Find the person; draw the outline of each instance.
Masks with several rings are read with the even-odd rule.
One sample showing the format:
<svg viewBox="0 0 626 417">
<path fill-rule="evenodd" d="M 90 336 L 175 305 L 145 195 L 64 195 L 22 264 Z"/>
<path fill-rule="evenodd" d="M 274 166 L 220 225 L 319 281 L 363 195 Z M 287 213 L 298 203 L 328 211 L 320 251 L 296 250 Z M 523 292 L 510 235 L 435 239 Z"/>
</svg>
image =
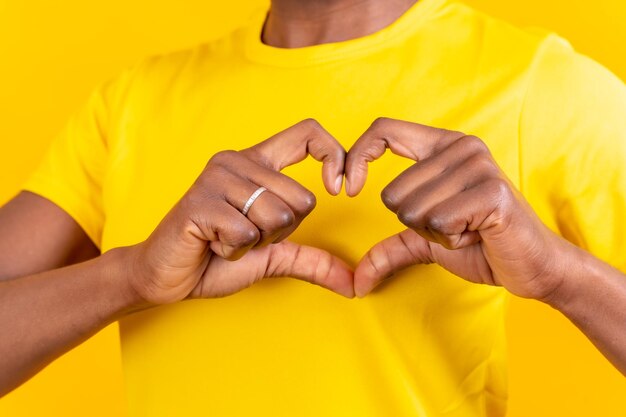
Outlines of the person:
<svg viewBox="0 0 626 417">
<path fill-rule="evenodd" d="M 620 80 L 552 34 L 519 30 L 462 5 L 444 0 L 330 0 L 322 1 L 272 0 L 270 10 L 221 40 L 146 60 L 100 87 L 54 142 L 45 160 L 20 193 L 0 210 L 0 392 L 6 394 L 61 354 L 118 319 L 129 415 L 308 415 L 504 416 L 506 404 L 503 310 L 509 293 L 549 303 L 570 318 L 622 372 L 626 372 L 626 322 L 623 236 L 626 205 L 626 139 L 621 118 L 626 107 L 626 89 Z"/>
</svg>

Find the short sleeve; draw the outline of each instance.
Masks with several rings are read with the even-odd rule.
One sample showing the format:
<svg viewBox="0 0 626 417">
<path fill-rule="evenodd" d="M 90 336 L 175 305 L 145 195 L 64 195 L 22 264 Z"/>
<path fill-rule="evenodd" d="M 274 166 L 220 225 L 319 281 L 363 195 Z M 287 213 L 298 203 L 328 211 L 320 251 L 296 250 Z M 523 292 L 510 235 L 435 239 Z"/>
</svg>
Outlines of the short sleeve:
<svg viewBox="0 0 626 417">
<path fill-rule="evenodd" d="M 555 36 L 549 36 L 536 57 L 520 119 L 521 190 L 545 223 L 574 243 L 622 270 L 626 270 L 626 87 L 621 80 L 596 62 L 575 52 L 566 42 Z"/>
<path fill-rule="evenodd" d="M 103 181 L 106 175 L 110 148 L 109 138 L 112 108 L 118 105 L 125 91 L 129 76 L 128 71 L 101 86 L 92 93 L 87 101 L 70 119 L 64 128 L 53 141 L 41 163 L 21 188 L 39 195 L 53 202 L 69 214 L 83 229 L 96 246 L 100 247 L 105 214 L 103 208 L 102 193 Z"/>
</svg>

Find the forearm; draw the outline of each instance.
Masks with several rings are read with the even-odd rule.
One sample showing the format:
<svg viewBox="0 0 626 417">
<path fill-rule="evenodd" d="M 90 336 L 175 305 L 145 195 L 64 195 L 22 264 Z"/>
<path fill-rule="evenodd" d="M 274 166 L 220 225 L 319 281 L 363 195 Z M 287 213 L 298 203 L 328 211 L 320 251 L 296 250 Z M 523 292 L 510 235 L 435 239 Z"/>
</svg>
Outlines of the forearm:
<svg viewBox="0 0 626 417">
<path fill-rule="evenodd" d="M 626 275 L 582 250 L 577 248 L 571 249 L 574 253 L 577 262 L 571 263 L 569 268 L 564 268 L 563 283 L 547 302 L 570 319 L 621 372 L 626 376 Z"/>
<path fill-rule="evenodd" d="M 57 357 L 85 340 L 110 323 L 139 307 L 139 301 L 128 282 L 127 259 L 128 253 L 126 249 L 117 249 L 89 261 L 68 267 L 8 281 L 0 282 L 0 396 L 4 395 L 32 376 Z"/>
</svg>

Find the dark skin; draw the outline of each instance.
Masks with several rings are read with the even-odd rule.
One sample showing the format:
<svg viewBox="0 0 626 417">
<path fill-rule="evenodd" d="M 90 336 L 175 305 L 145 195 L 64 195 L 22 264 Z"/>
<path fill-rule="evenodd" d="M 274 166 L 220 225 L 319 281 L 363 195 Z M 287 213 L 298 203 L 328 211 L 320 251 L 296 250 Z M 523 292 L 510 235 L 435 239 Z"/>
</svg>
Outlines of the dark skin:
<svg viewBox="0 0 626 417">
<path fill-rule="evenodd" d="M 11 231 L 0 236 L 0 245 L 3 249 L 0 268 L 7 272 L 0 283 L 0 394 L 5 394 L 29 378 L 58 356 L 80 343 L 108 324 L 135 311 L 186 299 L 223 297 L 241 290 L 266 277 L 289 276 L 319 285 L 347 297 L 354 297 L 352 270 L 340 259 L 321 249 L 303 246 L 284 240 L 315 207 L 315 196 L 301 185 L 278 171 L 311 155 L 323 163 L 322 175 L 327 191 L 336 195 L 341 188 L 346 151 L 315 120 L 305 120 L 253 147 L 242 151 L 225 151 L 214 155 L 196 181 L 145 241 L 133 246 L 114 249 L 85 262 L 60 268 L 80 255 L 84 258 L 96 254 L 96 250 L 77 224 L 64 212 L 49 201 L 30 193 L 22 193 L 0 210 L 0 229 Z M 245 217 L 241 212 L 246 200 L 260 185 L 269 189 L 259 197 Z M 32 241 L 39 231 L 57 234 L 57 246 L 53 237 Z"/>
<path fill-rule="evenodd" d="M 626 373 L 626 311 L 626 280 L 621 273 L 548 231 L 507 179 L 479 138 L 401 121 L 380 119 L 359 139 L 348 153 L 316 122 L 308 119 L 247 150 L 222 152 L 212 157 L 201 175 L 145 242 L 100 254 L 77 223 L 61 209 L 44 198 L 24 191 L 0 210 L 0 395 L 8 393 L 56 358 L 112 322 L 135 311 L 190 298 L 226 297 L 266 277 L 290 276 L 322 286 L 347 297 L 367 295 L 381 280 L 412 264 L 436 262 L 468 281 L 504 286 L 514 294 L 547 302 L 570 318 L 620 370 Z M 315 196 L 279 171 L 309 155 L 322 162 L 322 177 L 328 193 L 339 194 L 345 173 L 347 194 L 356 196 L 366 180 L 367 163 L 379 158 L 386 149 L 417 162 L 382 191 L 383 201 L 409 229 L 382 242 L 368 252 L 353 273 L 344 262 L 324 250 L 301 246 L 285 240 L 315 206 Z M 351 39 L 372 33 L 395 21 L 415 1 L 302 1 L 274 0 L 263 35 L 265 42 L 274 46 L 293 47 Z M 246 200 L 260 184 L 268 189 L 253 205 L 247 217 L 240 212 Z"/>
<path fill-rule="evenodd" d="M 415 164 L 397 177 L 381 193 L 382 201 L 408 229 L 377 244 L 362 258 L 355 271 L 354 282 L 356 295 L 365 296 L 379 283 L 397 271 L 412 265 L 436 263 L 462 278 L 475 283 L 503 286 L 513 294 L 547 303 L 568 317 L 622 373 L 626 375 L 626 288 L 626 276 L 622 273 L 557 235 L 545 226 L 498 166 L 485 144 L 478 138 L 458 132 L 443 130 L 404 121 L 381 118 L 375 122 L 351 148 L 346 159 L 346 188 L 348 195 L 356 195 L 365 184 L 368 162 L 376 161 L 388 148 L 397 155 L 415 160 Z"/>
<path fill-rule="evenodd" d="M 326 43 L 343 41 L 365 36 L 377 32 L 395 21 L 417 1 L 415 0 L 314 0 L 310 1 L 294 0 L 273 0 L 271 4 L 271 9 L 266 22 L 263 34 L 263 41 L 268 45 L 285 48 L 303 47 Z"/>
</svg>

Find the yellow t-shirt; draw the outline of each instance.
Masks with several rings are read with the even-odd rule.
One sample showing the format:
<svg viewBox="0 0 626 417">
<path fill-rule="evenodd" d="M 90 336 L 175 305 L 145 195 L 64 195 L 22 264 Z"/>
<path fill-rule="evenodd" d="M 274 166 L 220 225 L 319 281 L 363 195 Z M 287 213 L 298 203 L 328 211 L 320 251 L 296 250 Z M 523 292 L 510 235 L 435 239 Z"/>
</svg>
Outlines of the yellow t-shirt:
<svg viewBox="0 0 626 417">
<path fill-rule="evenodd" d="M 475 133 L 487 143 L 499 164 L 550 227 L 620 268 L 626 269 L 624 237 L 626 213 L 626 124 L 626 89 L 623 83 L 599 65 L 573 51 L 565 41 L 552 34 L 519 30 L 462 5 L 442 0 L 421 0 L 396 22 L 375 34 L 350 41 L 295 49 L 272 48 L 259 41 L 264 15 L 227 37 L 189 50 L 149 59 L 98 89 L 55 141 L 46 159 L 24 188 L 47 197 L 71 214 L 102 250 L 143 241 L 196 178 L 212 154 L 224 149 L 239 149 L 250 146 L 303 119 L 315 117 L 348 148 L 378 115 Z M 347 300 L 328 291 L 293 279 L 269 279 L 228 298 L 187 301 L 135 314 L 120 322 L 123 364 L 130 416 L 503 416 L 507 397 L 503 317 L 506 295 L 503 289 L 470 284 L 435 265 L 411 267 L 363 299 Z M 382 188 L 411 162 L 389 154 L 372 165 L 365 191 L 355 199 L 328 196 L 322 186 L 319 164 L 309 160 L 284 171 L 311 189 L 318 197 L 318 206 L 291 238 L 296 241 L 325 248 L 354 263 L 376 242 L 404 228 L 378 198 Z"/>
</svg>

